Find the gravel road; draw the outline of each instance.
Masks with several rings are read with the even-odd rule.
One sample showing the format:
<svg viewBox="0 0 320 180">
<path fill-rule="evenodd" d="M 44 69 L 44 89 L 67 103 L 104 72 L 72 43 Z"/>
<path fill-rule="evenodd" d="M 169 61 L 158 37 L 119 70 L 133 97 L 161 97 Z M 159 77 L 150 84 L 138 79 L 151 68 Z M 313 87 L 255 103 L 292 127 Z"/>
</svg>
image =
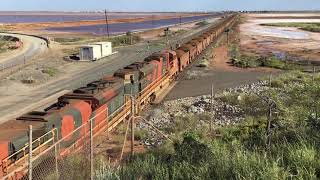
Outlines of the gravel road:
<svg viewBox="0 0 320 180">
<path fill-rule="evenodd" d="M 47 49 L 47 43 L 42 39 L 32 36 L 18 34 L 4 33 L 0 33 L 0 36 L 10 36 L 19 38 L 23 43 L 23 47 L 20 49 L 5 53 L 5 54 L 0 56 L 0 66 L 1 70 L 7 69 L 17 65 L 22 64 L 31 59 L 35 56 L 41 53 Z"/>
<path fill-rule="evenodd" d="M 2 115 L 0 118 L 0 124 L 8 120 L 15 118 L 12 113 L 20 110 L 27 106 L 28 106 L 52 95 L 63 90 L 70 89 L 70 90 L 78 88 L 87 84 L 88 83 L 108 75 L 112 75 L 114 71 L 125 66 L 137 61 L 143 61 L 145 57 L 154 52 L 160 51 L 166 47 L 164 43 L 165 39 L 160 40 L 154 41 L 149 43 L 149 49 L 147 43 L 144 42 L 133 46 L 123 47 L 115 49 L 118 53 L 110 57 L 101 60 L 96 62 L 94 66 L 86 67 L 80 69 L 75 73 L 71 75 L 67 74 L 63 76 L 60 76 L 53 80 L 38 86 L 29 88 L 28 87 L 26 91 L 12 95 L 12 92 L 8 91 L 7 94 L 0 94 L 0 96 L 3 100 L 4 103 L 0 104 L 0 112 Z M 173 46 L 177 42 L 181 43 L 186 41 L 205 30 L 212 24 L 199 28 L 192 30 L 185 34 L 179 37 L 171 38 L 168 47 Z M 21 115 L 27 112 L 20 112 Z M 10 94 L 10 97 L 7 95 Z"/>
</svg>

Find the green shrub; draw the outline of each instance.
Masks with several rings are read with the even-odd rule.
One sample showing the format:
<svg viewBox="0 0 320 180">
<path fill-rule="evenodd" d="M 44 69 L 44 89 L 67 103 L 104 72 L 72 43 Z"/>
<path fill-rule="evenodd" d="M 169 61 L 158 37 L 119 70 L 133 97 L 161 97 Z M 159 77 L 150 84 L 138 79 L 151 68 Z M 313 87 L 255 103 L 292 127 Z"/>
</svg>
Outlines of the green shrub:
<svg viewBox="0 0 320 180">
<path fill-rule="evenodd" d="M 320 95 L 320 84 L 318 80 L 312 81 L 310 75 L 292 71 L 273 80 L 282 84 L 261 94 L 266 94 L 276 102 L 277 108 L 273 109 L 271 133 L 271 146 L 266 146 L 268 109 L 257 96 L 241 94 L 241 99 L 237 98 L 239 93 L 231 93 L 221 97 L 220 101 L 228 102 L 241 107 L 247 114 L 245 120 L 236 125 L 221 127 L 215 130 L 221 134 L 214 138 L 208 135 L 204 125 L 199 125 L 199 121 L 209 118 L 204 115 L 194 115 L 190 114 L 184 117 L 178 117 L 169 130 L 177 135 L 174 143 L 166 142 L 164 146 L 134 157 L 133 161 L 125 163 L 119 170 L 115 170 L 113 175 L 108 169 L 105 176 L 114 178 L 126 179 L 242 179 L 320 179 L 320 134 L 319 129 Z"/>
<path fill-rule="evenodd" d="M 114 47 L 126 45 L 130 45 L 135 44 L 141 41 L 141 40 L 140 36 L 136 36 L 136 35 L 131 34 L 129 35 L 125 35 L 113 37 L 107 40 L 111 41 Z"/>
<path fill-rule="evenodd" d="M 47 74 L 52 77 L 54 76 L 59 72 L 58 69 L 50 67 L 43 69 L 42 72 L 43 73 Z"/>
<path fill-rule="evenodd" d="M 239 103 L 238 97 L 242 95 L 241 94 L 235 93 L 226 93 L 221 96 L 217 98 L 219 99 L 219 100 L 226 103 L 230 105 L 238 105 Z"/>
<path fill-rule="evenodd" d="M 208 67 L 209 65 L 209 61 L 206 59 L 202 59 L 198 66 L 201 67 Z"/>
<path fill-rule="evenodd" d="M 276 88 L 284 88 L 285 84 L 284 85 L 283 81 L 276 79 L 278 80 L 272 80 L 271 83 L 271 87 Z"/>
<path fill-rule="evenodd" d="M 235 66 L 243 68 L 252 68 L 256 67 L 261 66 L 261 62 L 258 57 L 255 56 L 241 55 L 239 57 L 232 59 L 232 64 Z"/>
<path fill-rule="evenodd" d="M 195 24 L 198 26 L 205 26 L 209 24 L 207 21 L 202 21 Z"/>
<path fill-rule="evenodd" d="M 136 133 L 134 135 L 136 140 L 138 140 L 138 141 L 146 139 L 148 136 L 148 131 L 144 129 L 140 129 L 134 132 Z"/>
<path fill-rule="evenodd" d="M 68 38 L 54 38 L 54 41 L 60 43 L 65 44 L 74 43 L 85 40 L 85 38 L 77 37 L 70 37 Z"/>
</svg>

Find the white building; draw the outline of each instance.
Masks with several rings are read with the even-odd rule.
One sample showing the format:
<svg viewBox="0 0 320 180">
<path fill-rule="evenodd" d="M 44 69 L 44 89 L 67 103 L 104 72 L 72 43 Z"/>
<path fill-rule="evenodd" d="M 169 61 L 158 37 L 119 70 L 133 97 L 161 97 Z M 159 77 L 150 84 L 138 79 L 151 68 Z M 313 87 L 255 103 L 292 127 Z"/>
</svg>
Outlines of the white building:
<svg viewBox="0 0 320 180">
<path fill-rule="evenodd" d="M 107 56 L 112 55 L 112 43 L 110 42 L 99 42 L 95 43 L 92 44 L 88 45 L 87 45 L 80 47 L 80 60 L 86 60 L 95 61 Z"/>
<path fill-rule="evenodd" d="M 102 57 L 101 50 L 100 46 L 98 45 L 88 45 L 80 47 L 80 60 L 86 60 L 95 61 L 101 58 Z"/>
<path fill-rule="evenodd" d="M 98 45 L 102 46 L 101 47 L 102 57 L 104 57 L 108 56 L 112 54 L 112 43 L 110 42 L 98 42 L 93 44 Z"/>
</svg>

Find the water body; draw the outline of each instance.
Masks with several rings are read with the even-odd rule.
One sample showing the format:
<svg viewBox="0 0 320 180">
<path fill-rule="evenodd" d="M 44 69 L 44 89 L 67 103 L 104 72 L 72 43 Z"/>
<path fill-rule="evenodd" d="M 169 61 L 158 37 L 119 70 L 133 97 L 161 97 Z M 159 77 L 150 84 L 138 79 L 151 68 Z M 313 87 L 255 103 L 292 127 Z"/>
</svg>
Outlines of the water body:
<svg viewBox="0 0 320 180">
<path fill-rule="evenodd" d="M 170 18 L 172 19 L 150 20 L 141 22 L 129 23 L 124 23 L 110 24 L 109 27 L 109 33 L 112 34 L 120 34 L 125 33 L 129 31 L 134 31 L 148 29 L 156 28 L 165 27 L 178 24 L 180 23 L 180 18 Z M 101 25 L 78 26 L 74 27 L 64 27 L 52 28 L 46 29 L 49 31 L 69 32 L 84 33 L 88 33 L 100 35 L 107 34 L 106 25 L 103 24 Z M 204 20 L 213 17 L 217 16 L 215 15 L 205 15 L 207 16 L 203 16 L 185 17 L 181 18 L 181 23 L 193 22 L 194 21 Z"/>
<path fill-rule="evenodd" d="M 103 14 L 99 15 L 0 15 L 0 23 L 12 24 L 17 23 L 35 23 L 54 22 L 72 22 L 76 21 L 97 20 L 104 20 L 105 16 Z M 146 15 L 136 15 L 132 14 L 134 15 L 109 15 L 108 18 L 111 19 L 127 18 L 140 17 L 145 17 Z M 151 16 L 152 15 L 147 15 L 149 16 Z"/>
</svg>

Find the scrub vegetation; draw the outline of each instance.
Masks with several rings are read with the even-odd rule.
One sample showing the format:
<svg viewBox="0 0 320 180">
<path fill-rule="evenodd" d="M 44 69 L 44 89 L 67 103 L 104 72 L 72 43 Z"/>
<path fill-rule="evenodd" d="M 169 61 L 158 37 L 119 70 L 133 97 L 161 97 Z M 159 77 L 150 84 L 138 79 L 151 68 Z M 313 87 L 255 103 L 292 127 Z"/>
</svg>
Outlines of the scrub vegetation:
<svg viewBox="0 0 320 180">
<path fill-rule="evenodd" d="M 138 36 L 130 32 L 128 32 L 124 35 L 109 37 L 82 37 L 64 38 L 56 38 L 54 39 L 55 41 L 65 45 L 75 45 L 91 43 L 102 41 L 108 41 L 112 42 L 114 48 L 115 47 L 128 45 L 132 45 L 137 43 L 141 41 L 141 40 L 140 36 Z"/>
<path fill-rule="evenodd" d="M 206 21 L 203 21 L 196 23 L 196 25 L 201 27 L 204 26 L 208 25 L 209 23 Z"/>
<path fill-rule="evenodd" d="M 285 70 L 296 70 L 300 69 L 299 65 L 296 64 L 296 63 L 281 59 L 275 56 L 264 57 L 257 55 L 250 55 L 241 53 L 237 45 L 231 45 L 229 49 L 230 49 L 231 58 L 231 62 L 234 66 L 244 68 L 266 67 Z"/>
<path fill-rule="evenodd" d="M 42 73 L 43 73 L 47 74 L 52 77 L 59 73 L 58 69 L 52 67 L 48 67 L 44 69 L 43 68 Z"/>
<path fill-rule="evenodd" d="M 15 49 L 15 41 L 11 41 L 13 40 L 11 39 L 6 36 L 0 36 L 0 53 L 2 53 L 10 50 Z"/>
<path fill-rule="evenodd" d="M 284 27 L 294 27 L 298 28 L 302 30 L 313 32 L 320 32 L 320 23 L 271 23 L 269 24 L 263 24 L 261 25 L 267 26 Z"/>
<path fill-rule="evenodd" d="M 228 93 L 221 100 L 241 107 L 245 114 L 245 120 L 235 125 L 214 128 L 213 132 L 209 131 L 208 121 L 204 121 L 210 119 L 210 115 L 192 115 L 181 118 L 177 116 L 174 127 L 163 130 L 168 134 L 174 134 L 173 143 L 167 142 L 160 147 L 133 157 L 119 168 L 115 169 L 107 165 L 101 167 L 96 172 L 96 179 L 320 179 L 320 116 L 320 74 L 313 75 L 297 72 L 291 72 L 272 80 L 269 87 L 258 94 L 241 92 Z M 272 107 L 268 105 L 262 97 L 268 98 L 268 102 L 273 102 Z M 271 109 L 271 118 L 269 118 L 269 106 Z M 199 123 L 200 119 L 204 122 L 208 123 Z M 270 128 L 267 127 L 270 121 Z"/>
</svg>

